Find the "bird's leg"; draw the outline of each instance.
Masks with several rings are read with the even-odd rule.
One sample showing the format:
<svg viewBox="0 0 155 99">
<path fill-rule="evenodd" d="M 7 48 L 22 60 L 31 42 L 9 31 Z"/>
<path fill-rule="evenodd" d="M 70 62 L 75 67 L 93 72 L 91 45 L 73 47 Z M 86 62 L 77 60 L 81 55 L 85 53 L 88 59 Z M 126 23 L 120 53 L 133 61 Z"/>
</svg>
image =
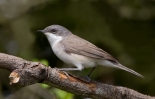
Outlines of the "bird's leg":
<svg viewBox="0 0 155 99">
<path fill-rule="evenodd" d="M 62 71 L 68 78 L 69 76 L 70 75 L 66 72 L 64 71 L 71 71 L 78 70 L 82 70 L 78 68 L 57 68 L 55 69 Z"/>
<path fill-rule="evenodd" d="M 84 68 L 62 68 L 58 69 L 60 68 L 56 68 L 61 71 L 67 76 L 70 76 L 64 71 L 72 71 L 79 70 L 80 71 Z M 88 83 L 91 81 L 89 77 L 80 77 L 72 75 L 72 76 L 85 82 Z M 80 67 L 80 66 L 79 65 L 79 67 Z M 81 67 L 82 67 L 82 66 L 81 65 Z"/>
<path fill-rule="evenodd" d="M 91 71 L 90 71 L 86 77 L 89 78 L 91 74 L 94 70 L 96 67 L 93 67 Z"/>
<path fill-rule="evenodd" d="M 58 70 L 65 71 L 72 71 L 76 70 L 80 70 L 82 69 L 76 68 L 61 68 L 59 69 L 58 67 Z"/>
<path fill-rule="evenodd" d="M 88 83 L 92 80 L 89 78 L 91 74 L 94 70 L 96 67 L 93 67 L 92 69 L 87 76 L 80 78 L 82 77 L 75 77 L 77 78 L 84 81 Z M 81 72 L 82 68 L 62 68 L 58 69 L 60 68 L 56 68 L 61 71 L 67 76 L 70 76 L 64 71 L 71 71 L 80 70 Z"/>
<path fill-rule="evenodd" d="M 91 79 L 89 78 L 91 74 L 94 70 L 96 67 L 93 67 L 87 76 L 83 77 L 87 80 L 87 83 L 91 82 Z"/>
</svg>

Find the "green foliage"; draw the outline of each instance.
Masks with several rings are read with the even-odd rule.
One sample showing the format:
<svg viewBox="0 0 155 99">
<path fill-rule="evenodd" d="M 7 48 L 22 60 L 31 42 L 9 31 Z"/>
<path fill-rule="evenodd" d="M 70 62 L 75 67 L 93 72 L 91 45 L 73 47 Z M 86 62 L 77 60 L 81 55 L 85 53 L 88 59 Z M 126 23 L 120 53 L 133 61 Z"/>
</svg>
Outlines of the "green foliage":
<svg viewBox="0 0 155 99">
<path fill-rule="evenodd" d="M 55 88 L 52 88 L 48 85 L 44 84 L 40 84 L 42 88 L 49 89 L 49 90 L 51 93 L 52 95 L 54 93 L 57 98 L 58 99 L 73 99 L 74 95 L 65 91 Z"/>
<path fill-rule="evenodd" d="M 39 62 L 47 66 L 49 66 L 49 62 L 45 59 L 37 60 L 39 59 L 34 59 L 31 61 L 38 62 Z"/>
<path fill-rule="evenodd" d="M 41 84 L 40 83 L 41 87 L 46 88 L 46 89 L 50 87 L 49 85 L 45 84 Z"/>
<path fill-rule="evenodd" d="M 58 99 L 73 99 L 74 95 L 65 91 L 58 89 L 54 88 L 51 92 L 53 92 L 57 95 L 55 96 L 58 96 Z"/>
</svg>

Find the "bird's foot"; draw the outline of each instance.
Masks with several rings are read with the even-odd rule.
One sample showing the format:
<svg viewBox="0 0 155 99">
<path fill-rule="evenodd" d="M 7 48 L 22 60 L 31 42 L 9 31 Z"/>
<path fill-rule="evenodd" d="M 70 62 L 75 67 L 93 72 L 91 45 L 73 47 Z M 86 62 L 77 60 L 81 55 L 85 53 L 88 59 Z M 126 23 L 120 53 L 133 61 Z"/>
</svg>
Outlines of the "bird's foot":
<svg viewBox="0 0 155 99">
<path fill-rule="evenodd" d="M 88 77 L 90 76 L 85 76 L 84 78 L 89 81 L 90 81 L 92 80 Z"/>
<path fill-rule="evenodd" d="M 69 74 L 61 68 L 57 68 L 55 67 L 53 68 L 62 72 L 68 77 L 69 77 Z"/>
<path fill-rule="evenodd" d="M 91 79 L 87 76 L 83 76 L 85 77 L 75 77 L 82 81 L 86 83 L 90 83 L 91 81 Z"/>
<path fill-rule="evenodd" d="M 86 82 L 90 83 L 91 82 L 91 78 L 90 80 L 89 76 L 85 76 L 82 78 L 84 78 Z"/>
<path fill-rule="evenodd" d="M 67 72 L 62 68 L 58 68 L 54 67 L 54 69 L 56 69 L 64 73 L 67 77 L 72 76 L 78 79 L 84 81 L 82 82 L 90 83 L 91 82 L 91 78 L 90 80 L 89 75 L 82 77 L 76 76 L 71 74 Z"/>
</svg>

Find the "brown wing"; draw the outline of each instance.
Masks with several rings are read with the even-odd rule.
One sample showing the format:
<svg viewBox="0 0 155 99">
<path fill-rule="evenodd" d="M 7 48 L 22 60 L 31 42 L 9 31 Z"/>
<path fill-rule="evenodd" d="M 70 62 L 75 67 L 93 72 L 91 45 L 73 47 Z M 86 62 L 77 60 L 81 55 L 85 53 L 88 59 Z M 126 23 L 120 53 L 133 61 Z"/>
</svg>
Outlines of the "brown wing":
<svg viewBox="0 0 155 99">
<path fill-rule="evenodd" d="M 78 54 L 81 55 L 89 57 L 98 59 L 102 59 L 109 60 L 113 62 L 117 62 L 118 61 L 109 54 L 101 49 L 97 47 L 91 43 L 75 35 L 70 35 L 64 39 L 61 43 L 63 45 L 64 45 L 65 52 L 70 53 Z M 68 37 L 71 38 L 73 39 L 68 39 Z"/>
</svg>

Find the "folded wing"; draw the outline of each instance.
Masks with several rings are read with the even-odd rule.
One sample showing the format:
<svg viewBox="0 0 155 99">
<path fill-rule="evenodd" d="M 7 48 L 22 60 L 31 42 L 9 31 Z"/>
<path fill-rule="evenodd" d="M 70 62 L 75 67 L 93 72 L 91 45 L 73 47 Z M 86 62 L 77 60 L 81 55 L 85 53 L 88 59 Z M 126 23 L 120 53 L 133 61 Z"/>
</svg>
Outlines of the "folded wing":
<svg viewBox="0 0 155 99">
<path fill-rule="evenodd" d="M 64 46 L 64 48 L 65 52 L 69 53 L 73 53 L 76 54 L 81 55 L 92 58 L 101 59 L 108 60 L 112 62 L 117 63 L 117 60 L 114 58 L 109 54 L 101 49 L 97 47 L 93 44 L 75 35 L 69 35 L 73 37 L 69 37 L 73 39 L 69 40 L 71 39 L 67 39 L 67 37 L 61 42 Z"/>
</svg>

